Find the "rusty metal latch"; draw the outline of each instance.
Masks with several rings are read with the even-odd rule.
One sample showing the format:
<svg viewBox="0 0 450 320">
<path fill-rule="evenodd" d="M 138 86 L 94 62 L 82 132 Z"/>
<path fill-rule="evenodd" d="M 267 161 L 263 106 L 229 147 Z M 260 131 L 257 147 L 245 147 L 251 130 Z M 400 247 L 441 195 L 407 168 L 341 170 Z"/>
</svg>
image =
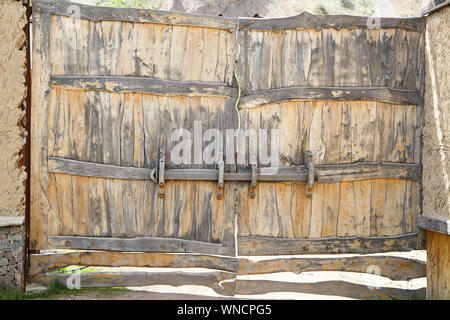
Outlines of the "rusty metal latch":
<svg viewBox="0 0 450 320">
<path fill-rule="evenodd" d="M 313 155 L 311 151 L 307 150 L 305 154 L 305 165 L 308 172 L 307 174 L 308 181 L 307 179 L 306 194 L 307 198 L 313 196 L 311 192 L 314 186 L 315 180 L 315 167 L 312 159 Z"/>
<path fill-rule="evenodd" d="M 223 154 L 224 153 L 220 152 L 218 154 L 218 167 L 219 171 L 218 186 L 218 190 L 217 199 L 219 200 L 223 199 L 224 193 L 224 163 Z"/>
<path fill-rule="evenodd" d="M 158 175 L 159 193 L 158 191 L 160 199 L 165 197 L 165 181 L 164 177 L 165 171 L 164 173 L 165 167 L 165 148 L 162 147 L 160 150 L 159 167 Z"/>
<path fill-rule="evenodd" d="M 252 199 L 255 198 L 256 195 L 255 190 L 256 192 L 257 180 L 257 160 L 256 155 L 252 154 L 250 159 L 251 173 L 250 195 L 251 200 Z"/>
</svg>

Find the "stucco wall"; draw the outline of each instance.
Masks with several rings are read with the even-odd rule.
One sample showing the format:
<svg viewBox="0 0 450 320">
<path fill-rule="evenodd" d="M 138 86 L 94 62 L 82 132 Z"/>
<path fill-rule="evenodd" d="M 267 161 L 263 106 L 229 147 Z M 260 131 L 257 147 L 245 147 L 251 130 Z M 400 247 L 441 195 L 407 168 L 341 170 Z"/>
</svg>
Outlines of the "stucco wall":
<svg viewBox="0 0 450 320">
<path fill-rule="evenodd" d="M 17 168 L 21 157 L 20 152 L 25 142 L 25 132 L 20 123 L 25 114 L 21 107 L 26 96 L 25 73 L 26 52 L 24 48 L 25 36 L 23 29 L 26 22 L 26 14 L 22 2 L 10 0 L 0 0 L 0 181 L 0 216 L 24 216 L 25 189 L 24 182 L 27 176 L 23 168 Z"/>
<path fill-rule="evenodd" d="M 425 122 L 423 142 L 423 214 L 433 216 L 450 219 L 450 93 L 450 40 L 450 5 L 438 11 L 432 13 L 427 17 L 426 36 L 426 67 L 425 90 L 425 103 L 424 114 Z"/>
</svg>

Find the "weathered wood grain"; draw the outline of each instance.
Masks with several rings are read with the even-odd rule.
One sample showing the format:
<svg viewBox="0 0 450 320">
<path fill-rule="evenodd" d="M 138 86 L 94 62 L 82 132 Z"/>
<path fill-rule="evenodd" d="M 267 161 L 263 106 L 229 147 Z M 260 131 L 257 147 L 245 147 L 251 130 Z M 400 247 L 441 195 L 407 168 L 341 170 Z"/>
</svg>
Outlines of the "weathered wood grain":
<svg viewBox="0 0 450 320">
<path fill-rule="evenodd" d="M 48 157 L 48 168 L 49 172 L 70 174 L 74 175 L 107 178 L 127 179 L 150 180 L 156 182 L 155 173 L 155 169 L 139 167 L 133 167 L 109 165 L 107 164 L 82 161 L 68 159 L 56 157 Z"/>
<path fill-rule="evenodd" d="M 49 51 L 51 20 L 50 14 L 37 12 L 33 18 L 33 34 L 36 35 L 33 39 L 33 75 L 31 116 L 35 119 L 31 122 L 31 150 L 30 155 L 31 161 L 30 174 L 30 249 L 35 250 L 44 249 L 47 245 L 47 225 L 49 205 L 47 198 L 47 186 L 49 181 L 49 177 L 47 169 L 47 158 L 48 120 L 47 115 L 49 106 L 50 92 L 50 62 Z"/>
<path fill-rule="evenodd" d="M 389 88 L 357 87 L 320 87 L 293 87 L 276 89 L 259 91 L 242 97 L 239 107 L 240 109 L 257 107 L 262 105 L 291 100 L 309 101 L 307 100 L 335 100 L 339 101 L 360 100 L 379 101 L 389 103 L 420 105 L 419 91 L 415 90 L 406 90 Z"/>
<path fill-rule="evenodd" d="M 418 216 L 418 224 L 419 228 L 434 232 L 450 235 L 450 220 L 448 219 L 446 219 L 422 214 Z"/>
<path fill-rule="evenodd" d="M 434 300 L 446 300 L 450 299 L 450 269 L 448 265 L 450 258 L 450 235 L 432 231 L 426 231 L 427 243 L 427 299 Z"/>
<path fill-rule="evenodd" d="M 195 253 L 216 254 L 229 256 L 234 254 L 234 248 L 224 246 L 219 243 L 211 243 L 200 241 L 163 237 L 149 237 L 127 238 L 95 237 L 58 236 L 50 236 L 48 240 L 50 246 L 54 248 L 77 249 L 102 250 L 113 251 L 129 251 L 152 252 Z"/>
<path fill-rule="evenodd" d="M 278 30 L 304 28 L 313 28 L 317 30 L 324 28 L 333 28 L 338 30 L 343 28 L 350 29 L 366 29 L 373 28 L 368 17 L 362 16 L 340 15 L 314 15 L 307 12 L 303 12 L 295 16 L 279 18 L 239 18 L 239 30 Z M 424 21 L 421 17 L 405 18 L 381 18 L 377 18 L 379 25 L 377 28 L 400 28 L 415 31 L 423 31 L 424 27 Z"/>
<path fill-rule="evenodd" d="M 86 76 L 54 75 L 52 78 L 52 85 L 55 87 L 60 87 L 68 89 L 73 89 L 96 90 L 102 91 L 123 93 L 128 92 L 143 92 L 158 95 L 180 95 L 197 96 L 201 95 L 224 96 L 237 96 L 237 89 L 229 87 L 224 83 L 202 82 L 177 81 L 143 77 L 103 76 Z"/>
<path fill-rule="evenodd" d="M 266 255 L 312 253 L 363 253 L 378 252 L 401 251 L 407 251 L 414 250 L 417 246 L 418 233 L 412 233 L 395 236 L 371 237 L 333 237 L 325 238 L 305 239 L 291 238 L 293 239 L 259 236 L 238 237 L 238 247 L 239 255 Z"/>
<path fill-rule="evenodd" d="M 310 294 L 316 294 L 336 296 L 342 296 L 357 299 L 385 299 L 389 298 L 402 299 L 407 299 L 414 296 L 425 297 L 425 288 L 415 289 L 408 289 L 389 287 L 370 288 L 366 285 L 343 281 L 327 281 L 311 283 L 288 282 L 269 280 L 253 280 L 236 279 L 234 284 L 235 288 L 235 294 L 247 295 L 252 294 L 263 294 L 271 292 L 294 292 Z M 231 283 L 224 283 L 225 288 L 231 287 Z"/>
<path fill-rule="evenodd" d="M 77 252 L 50 254 L 34 254 L 30 256 L 30 271 L 31 277 L 57 269 L 73 265 L 113 267 L 142 267 L 175 268 L 205 268 L 237 273 L 239 275 L 263 274 L 281 272 L 293 272 L 298 273 L 316 271 L 338 271 L 367 273 L 371 265 L 380 266 L 380 276 L 384 276 L 394 280 L 408 280 L 426 276 L 426 265 L 423 261 L 388 255 L 366 255 L 323 257 L 318 258 L 312 257 L 304 257 L 253 259 L 240 257 L 236 258 L 218 256 L 183 254 L 148 253 L 132 252 L 114 252 L 86 251 L 84 252 Z"/>
<path fill-rule="evenodd" d="M 261 274 L 281 272 L 292 272 L 297 273 L 317 271 L 340 271 L 351 272 L 370 273 L 370 266 L 379 266 L 381 275 L 393 280 L 408 280 L 426 276 L 426 263 L 416 260 L 401 257 L 386 255 L 365 255 L 347 256 L 343 257 L 338 255 L 334 257 L 299 257 L 285 258 L 250 259 L 239 258 L 239 275 Z"/>
<path fill-rule="evenodd" d="M 90 6 L 77 3 L 76 5 L 80 10 L 80 19 L 85 19 L 97 22 L 102 21 L 116 21 L 139 22 L 146 22 L 158 24 L 185 25 L 189 26 L 191 25 L 211 28 L 230 29 L 235 29 L 237 24 L 237 19 L 226 17 L 202 15 L 198 14 L 173 12 L 157 10 L 149 10 L 122 8 L 117 8 Z M 39 12 L 52 13 L 58 15 L 70 17 L 76 12 L 68 9 L 73 3 L 66 1 L 36 0 L 34 4 L 35 11 Z"/>
<path fill-rule="evenodd" d="M 378 178 L 388 178 L 407 179 L 415 181 L 419 179 L 419 166 L 414 164 L 391 163 L 377 162 L 359 162 L 351 164 L 319 165 L 316 166 L 316 182 L 335 182 L 364 180 Z M 48 168 L 49 172 L 95 177 L 125 179 L 151 180 L 155 182 L 155 169 L 150 169 L 139 167 L 134 167 L 118 166 L 74 160 L 56 157 L 49 157 L 48 162 Z M 303 182 L 307 181 L 307 169 L 303 166 L 291 166 L 289 167 L 274 167 L 276 173 L 269 172 L 258 169 L 258 181 Z M 165 172 L 165 180 L 195 180 L 218 181 L 220 171 L 212 169 L 168 169 Z M 228 172 L 224 173 L 224 180 L 229 181 L 251 181 L 251 170 L 234 173 Z"/>
<path fill-rule="evenodd" d="M 227 272 L 205 272 L 201 273 L 195 272 L 149 272 L 138 271 L 134 272 L 102 272 L 80 273 L 80 284 L 82 288 L 116 287 L 139 286 L 162 285 L 180 286 L 185 285 L 199 285 L 208 287 L 220 294 L 229 296 L 233 294 L 233 290 L 222 287 L 221 283 L 225 281 L 229 281 L 235 278 L 235 274 Z M 33 278 L 33 282 L 47 285 L 56 281 L 63 285 L 67 285 L 69 278 L 72 274 L 56 274 L 46 273 L 48 274 L 39 275 Z"/>
<path fill-rule="evenodd" d="M 204 255 L 182 254 L 149 253 L 135 252 L 121 252 L 99 251 L 87 251 L 83 252 L 77 252 L 50 254 L 38 254 L 30 256 L 30 273 L 31 277 L 57 269 L 73 265 L 93 266 L 114 267 L 138 267 L 171 268 L 204 268 L 220 270 L 230 272 L 237 272 L 239 264 L 239 260 L 229 257 Z"/>
</svg>

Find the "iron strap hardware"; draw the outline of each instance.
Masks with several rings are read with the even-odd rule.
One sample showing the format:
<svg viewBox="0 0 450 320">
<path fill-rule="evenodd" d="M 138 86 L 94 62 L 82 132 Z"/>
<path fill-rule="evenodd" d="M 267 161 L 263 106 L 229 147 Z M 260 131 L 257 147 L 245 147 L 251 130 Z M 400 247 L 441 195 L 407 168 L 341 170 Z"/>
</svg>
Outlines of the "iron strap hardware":
<svg viewBox="0 0 450 320">
<path fill-rule="evenodd" d="M 218 186 L 218 190 L 217 199 L 219 200 L 223 199 L 224 193 L 224 163 L 223 154 L 224 153 L 220 152 L 218 154 L 218 167 L 219 171 Z"/>
<path fill-rule="evenodd" d="M 165 176 L 164 178 L 165 172 L 165 148 L 163 147 L 161 147 L 160 152 L 159 164 L 158 181 L 159 187 L 159 191 L 158 193 L 160 198 L 164 198 L 165 196 Z"/>
<path fill-rule="evenodd" d="M 257 170 L 257 161 L 256 156 L 257 155 L 253 154 L 250 159 L 251 174 L 250 193 L 250 197 L 251 199 L 255 198 L 256 195 L 255 190 L 256 192 L 257 180 L 257 175 L 258 177 Z"/>
<path fill-rule="evenodd" d="M 305 154 L 305 164 L 307 171 L 307 177 L 306 196 L 311 198 L 312 194 L 311 192 L 314 186 L 315 180 L 315 167 L 312 158 L 313 157 L 312 152 L 308 150 Z"/>
</svg>

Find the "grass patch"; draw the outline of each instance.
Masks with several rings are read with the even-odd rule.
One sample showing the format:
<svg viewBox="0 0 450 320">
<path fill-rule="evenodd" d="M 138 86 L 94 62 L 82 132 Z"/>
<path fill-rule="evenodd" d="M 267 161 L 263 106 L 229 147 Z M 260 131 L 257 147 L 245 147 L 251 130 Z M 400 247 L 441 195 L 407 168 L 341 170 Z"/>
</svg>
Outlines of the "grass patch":
<svg viewBox="0 0 450 320">
<path fill-rule="evenodd" d="M 0 300 L 23 300 L 46 299 L 58 298 L 63 296 L 74 295 L 76 296 L 85 295 L 92 293 L 94 298 L 101 299 L 109 298 L 120 293 L 128 291 L 125 287 L 92 288 L 73 289 L 69 289 L 64 285 L 57 281 L 53 281 L 45 290 L 36 292 L 26 293 L 20 291 L 16 289 L 9 289 L 4 287 L 0 287 Z"/>
<path fill-rule="evenodd" d="M 9 289 L 4 287 L 0 287 L 0 300 L 16 300 L 39 299 L 43 299 L 50 298 L 63 293 L 70 291 L 67 287 L 60 283 L 56 281 L 52 283 L 43 291 L 29 293 L 25 293 L 16 289 Z"/>
<path fill-rule="evenodd" d="M 316 14 L 328 14 L 328 12 L 326 8 L 322 5 L 320 5 L 322 4 L 318 5 L 314 8 L 313 13 Z"/>
<path fill-rule="evenodd" d="M 57 269 L 50 272 L 51 273 L 55 274 L 56 273 L 72 273 L 77 272 L 84 273 L 95 272 L 100 270 L 100 268 L 96 267 L 90 267 L 73 265 L 71 266 L 69 266 Z"/>
</svg>

